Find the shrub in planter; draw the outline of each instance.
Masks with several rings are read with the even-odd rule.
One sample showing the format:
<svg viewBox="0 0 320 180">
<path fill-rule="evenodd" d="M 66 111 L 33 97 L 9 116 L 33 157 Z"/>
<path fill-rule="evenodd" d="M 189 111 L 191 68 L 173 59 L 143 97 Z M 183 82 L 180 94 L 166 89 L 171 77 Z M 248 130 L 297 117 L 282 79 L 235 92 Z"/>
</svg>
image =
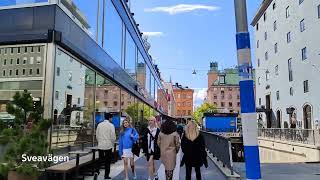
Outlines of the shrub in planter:
<svg viewBox="0 0 320 180">
<path fill-rule="evenodd" d="M 0 174 L 5 177 L 8 176 L 9 180 L 16 178 L 17 180 L 29 178 L 36 178 L 39 174 L 39 170 L 48 166 L 50 163 L 41 161 L 43 162 L 24 161 L 21 155 L 32 156 L 46 156 L 48 153 L 47 133 L 52 123 L 51 120 L 42 119 L 43 107 L 34 104 L 31 95 L 26 90 L 21 94 L 17 92 L 13 98 L 13 100 L 7 107 L 8 113 L 15 115 L 15 119 L 13 127 L 8 128 L 3 130 L 0 134 L 0 143 L 6 145 L 7 149 L 5 155 L 5 162 L 0 165 Z M 27 124 L 29 125 L 27 129 L 25 128 Z"/>
</svg>

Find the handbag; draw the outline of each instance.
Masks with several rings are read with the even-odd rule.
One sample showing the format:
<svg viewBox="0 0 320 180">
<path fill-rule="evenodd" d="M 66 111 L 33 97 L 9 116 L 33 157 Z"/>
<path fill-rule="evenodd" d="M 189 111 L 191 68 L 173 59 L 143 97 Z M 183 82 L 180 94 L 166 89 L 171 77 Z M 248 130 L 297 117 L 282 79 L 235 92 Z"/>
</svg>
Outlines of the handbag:
<svg viewBox="0 0 320 180">
<path fill-rule="evenodd" d="M 140 153 L 140 149 L 139 140 L 135 141 L 137 142 L 134 142 L 131 150 L 133 154 L 139 157 Z M 131 133 L 132 135 L 133 133 L 133 128 Z"/>
</svg>

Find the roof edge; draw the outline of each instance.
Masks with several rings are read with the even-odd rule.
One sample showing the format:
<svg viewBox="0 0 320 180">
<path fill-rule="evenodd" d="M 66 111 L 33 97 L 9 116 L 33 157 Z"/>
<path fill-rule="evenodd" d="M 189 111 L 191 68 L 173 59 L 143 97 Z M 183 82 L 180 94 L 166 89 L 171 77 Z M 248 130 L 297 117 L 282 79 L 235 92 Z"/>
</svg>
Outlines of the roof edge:
<svg viewBox="0 0 320 180">
<path fill-rule="evenodd" d="M 251 26 L 255 26 L 256 25 L 258 21 L 269 6 L 272 2 L 274 0 L 264 0 L 260 6 L 256 14 L 251 23 Z"/>
</svg>

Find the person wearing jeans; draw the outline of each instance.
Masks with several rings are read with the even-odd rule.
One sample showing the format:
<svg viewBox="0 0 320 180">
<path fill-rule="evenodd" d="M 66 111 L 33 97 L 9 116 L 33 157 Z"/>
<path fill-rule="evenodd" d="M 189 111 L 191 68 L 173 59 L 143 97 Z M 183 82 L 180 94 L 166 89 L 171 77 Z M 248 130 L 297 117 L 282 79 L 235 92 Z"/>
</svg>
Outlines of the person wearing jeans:
<svg viewBox="0 0 320 180">
<path fill-rule="evenodd" d="M 96 167 L 95 180 L 99 174 L 100 168 L 100 163 L 104 162 L 105 168 L 105 179 L 111 179 L 109 176 L 110 172 L 110 168 L 112 153 L 112 149 L 114 145 L 114 143 L 116 139 L 115 128 L 113 124 L 111 123 L 112 121 L 112 115 L 110 114 L 105 114 L 105 119 L 103 122 L 99 123 L 96 132 L 96 138 L 98 142 L 99 155 L 98 166 Z"/>
</svg>

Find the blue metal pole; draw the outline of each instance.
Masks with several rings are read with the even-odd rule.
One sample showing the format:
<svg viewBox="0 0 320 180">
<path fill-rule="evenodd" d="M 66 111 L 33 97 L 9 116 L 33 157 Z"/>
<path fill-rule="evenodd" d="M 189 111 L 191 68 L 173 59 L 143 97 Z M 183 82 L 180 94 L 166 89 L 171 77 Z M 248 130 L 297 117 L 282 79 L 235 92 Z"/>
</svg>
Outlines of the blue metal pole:
<svg viewBox="0 0 320 180">
<path fill-rule="evenodd" d="M 243 135 L 244 149 L 246 169 L 246 178 L 249 180 L 257 180 L 261 179 L 260 161 L 259 156 L 259 151 L 257 137 L 258 136 L 257 121 L 255 102 L 254 91 L 254 85 L 252 77 L 252 66 L 251 57 L 250 40 L 250 36 L 248 30 L 247 15 L 246 4 L 246 0 L 234 0 L 235 9 L 236 25 L 237 35 L 236 33 L 237 52 L 238 66 L 239 70 L 240 82 L 239 81 L 240 89 L 241 117 L 242 123 Z"/>
</svg>

